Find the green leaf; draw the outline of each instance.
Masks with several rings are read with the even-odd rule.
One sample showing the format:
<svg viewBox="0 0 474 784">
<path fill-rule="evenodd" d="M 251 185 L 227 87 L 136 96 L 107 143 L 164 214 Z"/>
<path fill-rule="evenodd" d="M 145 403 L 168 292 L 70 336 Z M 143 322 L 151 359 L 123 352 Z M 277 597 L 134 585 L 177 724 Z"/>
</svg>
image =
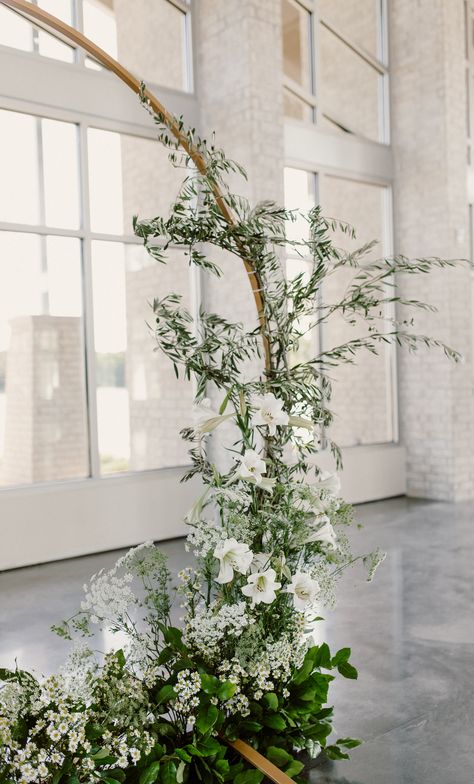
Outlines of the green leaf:
<svg viewBox="0 0 474 784">
<path fill-rule="evenodd" d="M 340 664 L 348 661 L 350 657 L 351 653 L 351 649 L 347 647 L 339 650 L 335 655 L 332 660 L 332 665 L 337 666 Z"/>
<path fill-rule="evenodd" d="M 293 760 L 286 768 L 285 766 L 284 772 L 291 778 L 301 773 L 305 766 L 303 762 L 297 760 Z"/>
<path fill-rule="evenodd" d="M 341 738 L 336 741 L 336 745 L 346 747 L 344 748 L 351 749 L 360 746 L 363 742 L 362 740 L 350 738 Z"/>
<path fill-rule="evenodd" d="M 203 740 L 200 740 L 198 744 L 196 744 L 200 752 L 201 756 L 207 757 L 212 756 L 218 754 L 222 747 L 220 743 L 212 737 L 208 737 Z"/>
<path fill-rule="evenodd" d="M 195 723 L 195 727 L 200 734 L 204 735 L 210 731 L 213 728 L 217 721 L 220 713 L 217 707 L 211 704 L 202 708 L 201 709 Z"/>
<path fill-rule="evenodd" d="M 250 770 L 247 770 L 240 773 L 236 776 L 234 780 L 234 784 L 259 784 L 262 782 L 264 775 L 259 771 L 254 769 Z"/>
<path fill-rule="evenodd" d="M 96 740 L 102 736 L 106 728 L 98 724 L 89 724 L 86 729 L 86 738 L 91 741 Z"/>
<path fill-rule="evenodd" d="M 180 760 L 186 763 L 190 763 L 192 760 L 192 756 L 184 749 L 180 748 L 174 750 L 174 754 L 178 756 Z"/>
<path fill-rule="evenodd" d="M 182 784 L 184 780 L 184 772 L 186 767 L 186 763 L 182 760 L 181 760 L 178 766 L 176 774 L 176 780 L 178 784 Z"/>
<path fill-rule="evenodd" d="M 158 692 L 156 696 L 156 705 L 159 705 L 172 699 L 177 696 L 171 684 L 165 684 Z"/>
<path fill-rule="evenodd" d="M 331 659 L 330 650 L 327 644 L 323 643 L 319 648 L 316 655 L 314 659 L 314 666 L 321 667 L 327 669 L 331 669 Z"/>
<path fill-rule="evenodd" d="M 167 663 L 173 658 L 174 654 L 173 649 L 167 646 L 162 649 L 157 661 L 158 665 L 162 665 Z"/>
<path fill-rule="evenodd" d="M 281 715 L 277 714 L 273 715 L 271 714 L 264 717 L 262 721 L 264 725 L 278 731 L 282 731 L 287 727 L 285 719 Z"/>
<path fill-rule="evenodd" d="M 139 779 L 139 784 L 154 784 L 158 777 L 160 770 L 161 764 L 159 761 L 155 761 L 142 772 Z"/>
<path fill-rule="evenodd" d="M 109 751 L 105 748 L 100 748 L 95 754 L 91 755 L 92 759 L 96 760 L 97 761 L 101 761 L 111 756 Z"/>
<path fill-rule="evenodd" d="M 185 647 L 182 642 L 182 632 L 180 629 L 173 627 L 163 627 L 163 635 L 166 643 L 171 646 L 180 651 L 185 650 Z"/>
<path fill-rule="evenodd" d="M 333 745 L 325 747 L 324 751 L 327 757 L 334 760 L 349 759 L 349 755 L 341 751 L 341 749 L 336 745 Z"/>
<path fill-rule="evenodd" d="M 257 733 L 261 730 L 263 725 L 259 722 L 251 720 L 244 720 L 239 724 L 242 730 L 253 733 Z"/>
<path fill-rule="evenodd" d="M 269 746 L 265 752 L 265 756 L 274 764 L 278 767 L 282 768 L 289 763 L 293 761 L 293 756 L 283 749 L 279 747 Z"/>
<path fill-rule="evenodd" d="M 233 683 L 229 681 L 226 681 L 220 685 L 218 689 L 217 694 L 218 698 L 222 701 L 226 701 L 230 699 L 235 693 L 237 686 Z"/>
<path fill-rule="evenodd" d="M 349 679 L 358 679 L 358 673 L 355 667 L 348 662 L 343 662 L 338 665 L 338 670 L 340 674 Z"/>
<path fill-rule="evenodd" d="M 278 698 L 276 694 L 272 692 L 268 692 L 263 696 L 263 701 L 271 711 L 277 711 L 279 706 Z"/>
<path fill-rule="evenodd" d="M 201 673 L 200 675 L 202 688 L 206 693 L 211 695 L 215 695 L 221 685 L 221 681 L 214 676 L 206 673 Z"/>
<path fill-rule="evenodd" d="M 177 768 L 175 762 L 169 759 L 164 765 L 161 770 L 160 777 L 162 784 L 176 784 L 177 780 Z"/>
<path fill-rule="evenodd" d="M 120 667 L 122 668 L 126 665 L 126 660 L 125 655 L 122 649 L 120 649 L 115 652 L 115 657 Z"/>
</svg>

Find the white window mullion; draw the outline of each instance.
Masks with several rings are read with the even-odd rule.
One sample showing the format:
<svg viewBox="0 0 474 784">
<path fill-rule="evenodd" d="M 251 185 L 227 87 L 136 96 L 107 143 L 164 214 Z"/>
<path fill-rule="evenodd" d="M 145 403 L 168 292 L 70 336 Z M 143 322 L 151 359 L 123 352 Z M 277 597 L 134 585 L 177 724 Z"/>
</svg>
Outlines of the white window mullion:
<svg viewBox="0 0 474 784">
<path fill-rule="evenodd" d="M 98 439 L 97 395 L 94 326 L 92 276 L 91 241 L 89 199 L 88 164 L 87 126 L 81 122 L 79 126 L 79 149 L 82 221 L 83 237 L 82 250 L 83 290 L 84 337 L 88 423 L 90 470 L 91 476 L 95 478 L 100 476 L 100 461 Z"/>
</svg>

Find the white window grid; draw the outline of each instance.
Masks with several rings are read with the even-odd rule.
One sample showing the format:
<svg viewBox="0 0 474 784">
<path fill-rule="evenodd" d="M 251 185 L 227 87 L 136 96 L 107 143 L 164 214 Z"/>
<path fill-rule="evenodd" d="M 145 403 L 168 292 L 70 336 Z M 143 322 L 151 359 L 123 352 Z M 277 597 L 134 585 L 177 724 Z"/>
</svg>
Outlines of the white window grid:
<svg viewBox="0 0 474 784">
<path fill-rule="evenodd" d="M 194 88 L 193 45 L 192 16 L 191 0 L 165 0 L 184 14 L 185 25 L 184 42 L 185 66 L 185 84 L 183 89 L 188 92 L 193 92 Z M 80 32 L 84 34 L 83 0 L 71 0 L 72 16 L 72 26 Z M 54 37 L 65 42 L 73 51 L 73 63 L 80 67 L 85 67 L 86 59 L 91 59 L 82 48 L 73 45 L 58 33 L 54 33 Z M 32 55 L 44 57 L 39 51 L 39 26 L 32 24 Z M 12 48 L 0 43 L 0 50 L 7 50 Z M 42 6 L 37 0 L 29 0 L 33 5 Z"/>
<path fill-rule="evenodd" d="M 156 132 L 152 124 L 144 121 L 142 126 L 130 121 L 128 117 L 106 116 L 88 116 L 69 107 L 46 106 L 35 101 L 35 88 L 33 83 L 27 93 L 12 100 L 10 96 L 0 97 L 0 108 L 23 113 L 36 118 L 39 162 L 39 224 L 2 221 L 0 215 L 0 231 L 39 235 L 43 267 L 46 262 L 46 237 L 66 237 L 80 239 L 82 268 L 82 307 L 86 396 L 89 455 L 89 476 L 85 481 L 133 477 L 140 474 L 161 473 L 177 467 L 171 465 L 164 468 L 120 472 L 116 474 L 104 474 L 101 470 L 98 435 L 96 360 L 95 353 L 92 274 L 92 243 L 96 241 L 114 242 L 126 245 L 143 245 L 142 240 L 131 233 L 117 234 L 92 231 L 90 216 L 88 154 L 88 129 L 96 129 L 116 132 L 148 139 L 156 139 Z M 80 225 L 78 229 L 62 228 L 46 224 L 43 173 L 41 154 L 41 122 L 43 118 L 73 123 L 77 130 L 77 146 L 79 166 L 80 210 Z M 83 67 L 84 77 L 89 80 L 94 77 L 98 80 L 108 76 L 104 70 L 92 71 L 84 66 L 86 56 L 84 50 L 75 47 L 75 56 L 73 64 L 39 55 L 36 36 L 33 32 L 33 52 L 26 52 L 0 45 L 0 51 L 13 61 L 30 66 L 36 57 L 53 63 L 58 82 L 62 84 L 69 70 L 77 66 Z M 193 73 L 191 31 L 191 3 L 184 0 L 166 0 L 186 14 L 186 37 L 188 72 L 188 85 L 194 85 Z M 200 277 L 196 270 L 190 266 L 189 279 L 192 312 L 196 317 L 201 302 Z M 82 32 L 82 0 L 74 0 L 74 26 Z M 40 483 L 48 486 L 82 483 L 84 479 L 53 480 Z M 185 93 L 167 88 L 167 93 L 173 104 L 178 104 Z M 0 493 L 11 491 L 12 486 L 0 487 Z M 24 485 L 25 490 L 38 485 Z M 152 346 L 150 346 L 150 361 L 152 361 Z"/>
<path fill-rule="evenodd" d="M 322 12 L 318 0 L 291 0 L 295 5 L 299 6 L 310 14 L 310 57 L 311 67 L 310 82 L 313 89 L 307 90 L 286 75 L 283 78 L 284 89 L 305 103 L 311 110 L 314 124 L 319 125 L 324 117 L 344 131 L 357 135 L 354 130 L 325 107 L 321 88 L 321 68 L 319 38 L 321 25 L 328 30 L 377 72 L 379 76 L 378 110 L 379 114 L 379 143 L 390 144 L 389 92 L 388 37 L 388 0 L 377 0 L 378 30 L 377 57 L 360 45 L 344 32 L 338 29 Z"/>
<path fill-rule="evenodd" d="M 300 161 L 296 164 L 287 161 L 287 165 L 307 172 L 312 179 L 312 191 L 315 197 L 315 204 L 324 204 L 325 183 L 327 176 L 336 177 L 362 184 L 374 185 L 383 188 L 383 219 L 384 233 L 380 239 L 384 256 L 390 257 L 394 253 L 393 242 L 393 191 L 391 182 L 386 178 L 374 175 L 364 175 L 342 170 L 337 170 L 320 165 L 315 169 L 309 165 L 305 167 Z M 399 443 L 398 381 L 397 352 L 394 345 L 385 347 L 384 354 L 385 369 L 387 381 L 385 390 L 386 394 L 386 409 L 389 413 L 388 431 L 392 436 L 382 443 Z M 327 348 L 324 324 L 320 324 L 315 335 L 318 351 L 322 352 Z M 395 303 L 385 303 L 384 311 L 387 318 L 394 318 L 396 313 Z M 315 304 L 316 308 L 322 304 L 324 297 L 324 283 L 319 289 Z M 288 261 L 294 260 L 301 261 L 301 257 L 290 250 L 287 254 Z M 325 432 L 323 427 L 320 434 L 324 441 Z"/>
</svg>

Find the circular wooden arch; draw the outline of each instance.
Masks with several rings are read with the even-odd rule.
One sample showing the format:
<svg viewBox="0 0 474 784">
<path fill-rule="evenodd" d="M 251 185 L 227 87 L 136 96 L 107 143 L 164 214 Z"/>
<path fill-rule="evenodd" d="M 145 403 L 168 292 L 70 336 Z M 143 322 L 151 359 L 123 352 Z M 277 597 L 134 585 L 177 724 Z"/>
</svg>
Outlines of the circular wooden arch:
<svg viewBox="0 0 474 784">
<path fill-rule="evenodd" d="M 2 4 L 10 8 L 29 21 L 67 43 L 81 47 L 108 70 L 115 74 L 118 78 L 137 94 L 141 93 L 141 81 L 121 64 L 79 31 L 27 0 L 0 0 Z M 186 134 L 182 132 L 175 118 L 150 90 L 146 89 L 144 93 L 152 110 L 163 117 L 163 121 L 180 146 L 190 157 L 201 174 L 207 175 L 207 166 L 205 158 L 190 142 Z M 256 306 L 264 350 L 265 366 L 267 371 L 271 369 L 271 356 L 269 342 L 267 336 L 267 322 L 264 310 L 264 295 L 259 277 L 242 244 L 239 251 L 248 276 Z M 237 221 L 216 181 L 211 180 L 212 191 L 221 214 L 230 226 L 237 225 Z"/>
<path fill-rule="evenodd" d="M 53 34 L 59 39 L 82 48 L 107 69 L 112 72 L 137 94 L 141 94 L 141 82 L 126 68 L 77 30 L 27 0 L 0 0 L 2 4 L 10 8 L 37 26 Z M 163 116 L 164 122 L 179 144 L 192 160 L 201 174 L 207 175 L 207 167 L 205 159 L 189 142 L 188 138 L 180 129 L 174 117 L 150 90 L 145 90 L 145 95 L 153 111 Z M 276 784 L 294 784 L 294 781 L 272 763 L 244 741 L 238 740 L 234 742 L 225 741 L 232 747 L 246 760 Z M 266 323 L 263 294 L 259 279 L 251 262 L 246 256 L 243 247 L 241 257 L 249 278 L 257 310 L 261 330 L 265 356 L 265 366 L 268 371 L 271 367 L 271 361 L 269 345 L 266 333 Z M 224 218 L 229 225 L 236 225 L 237 221 L 226 201 L 224 196 L 217 183 L 212 182 L 212 189 L 217 204 Z"/>
</svg>

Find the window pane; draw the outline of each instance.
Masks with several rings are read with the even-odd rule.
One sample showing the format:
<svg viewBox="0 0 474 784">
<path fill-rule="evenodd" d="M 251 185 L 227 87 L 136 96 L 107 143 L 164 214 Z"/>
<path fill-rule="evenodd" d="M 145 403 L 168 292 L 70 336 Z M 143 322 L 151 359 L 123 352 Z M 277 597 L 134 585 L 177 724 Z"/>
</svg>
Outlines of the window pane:
<svg viewBox="0 0 474 784">
<path fill-rule="evenodd" d="M 288 210 L 299 210 L 305 213 L 312 209 L 316 204 L 315 176 L 313 172 L 308 172 L 304 170 L 287 167 L 284 172 L 284 182 L 285 208 Z M 288 222 L 286 229 L 286 235 L 290 240 L 299 241 L 305 241 L 309 239 L 309 224 L 305 218 L 296 213 L 294 221 Z M 288 251 L 291 253 L 291 246 Z"/>
<path fill-rule="evenodd" d="M 52 58 L 68 62 L 73 62 L 75 53 L 74 48 L 64 43 L 45 31 L 38 29 L 36 33 L 38 37 L 38 49 L 40 54 Z M 49 13 L 59 18 L 71 26 L 73 23 L 71 0 L 38 0 L 38 5 Z"/>
<path fill-rule="evenodd" d="M 89 164 L 89 186 L 92 230 L 96 232 L 129 235 L 133 234 L 132 219 L 135 214 L 142 218 L 151 218 L 166 211 L 176 195 L 180 184 L 184 177 L 183 170 L 174 168 L 168 159 L 168 152 L 159 142 L 96 129 L 89 129 L 88 134 Z"/>
<path fill-rule="evenodd" d="M 313 208 L 316 202 L 316 179 L 314 173 L 287 167 L 284 172 L 285 208 L 289 210 L 299 210 L 306 212 Z M 315 355 L 317 350 L 317 331 L 309 328 L 313 320 L 312 317 L 304 317 L 298 324 L 300 331 L 305 333 L 300 342 L 298 350 L 293 353 L 292 362 L 305 362 Z M 288 280 L 302 274 L 306 279 L 311 270 L 310 262 L 298 256 L 296 250 L 288 246 L 288 255 L 286 269 Z M 286 232 L 288 238 L 297 241 L 309 239 L 309 224 L 304 218 L 298 216 L 295 221 L 288 222 Z"/>
<path fill-rule="evenodd" d="M 2 141 L 0 148 L 0 221 L 37 224 L 40 217 L 39 213 L 38 130 L 38 123 L 37 119 L 29 115 L 0 110 L 0 137 Z"/>
<path fill-rule="evenodd" d="M 284 116 L 293 119 L 309 122 L 313 122 L 313 107 L 286 88 L 284 88 L 283 95 L 283 100 Z"/>
<path fill-rule="evenodd" d="M 54 36 L 36 27 L 11 10 L 0 4 L 0 44 L 9 46 L 26 51 L 37 51 L 42 55 L 67 62 L 74 62 L 74 48 L 59 40 Z M 37 4 L 45 10 L 61 19 L 67 23 L 72 25 L 72 6 L 70 0 L 38 0 Z"/>
<path fill-rule="evenodd" d="M 282 5 L 283 40 L 283 64 L 284 74 L 309 92 L 312 91 L 311 33 L 311 14 L 294 0 L 283 0 Z"/>
<path fill-rule="evenodd" d="M 33 47 L 33 42 L 32 27 L 29 22 L 23 19 L 17 14 L 11 10 L 0 4 L 0 44 L 26 51 L 32 51 Z"/>
<path fill-rule="evenodd" d="M 99 450 L 102 473 L 115 473 L 127 470 L 142 470 L 180 465 L 188 463 L 186 444 L 180 439 L 179 430 L 190 422 L 192 407 L 192 383 L 177 379 L 169 362 L 161 353 L 153 351 L 155 344 L 148 324 L 153 324 L 153 314 L 149 304 L 155 296 L 175 291 L 183 295 L 183 303 L 189 307 L 189 271 L 187 262 L 178 251 L 170 251 L 168 265 L 160 265 L 152 261 L 141 246 L 109 242 L 94 242 L 92 250 L 94 322 L 96 359 Z"/>
<path fill-rule="evenodd" d="M 154 83 L 172 88 L 185 90 L 189 88 L 187 74 L 186 15 L 167 0 L 136 0 L 132 3 L 127 0 L 84 0 L 83 5 L 85 34 L 116 58 L 139 77 Z M 88 61 L 87 65 L 92 65 L 92 61 Z"/>
<path fill-rule="evenodd" d="M 330 406 L 336 415 L 334 422 L 330 429 L 330 436 L 341 446 L 388 442 L 393 440 L 393 428 L 391 360 L 394 348 L 380 344 L 378 356 L 362 351 L 357 353 L 354 365 L 342 365 L 330 372 L 333 383 L 333 396 Z M 379 240 L 376 246 L 366 257 L 367 262 L 384 254 L 383 240 L 385 232 L 384 209 L 385 188 L 326 175 L 324 182 L 324 214 L 350 223 L 356 229 L 357 235 L 355 240 L 338 231 L 333 238 L 337 246 L 346 250 L 354 250 L 370 240 Z M 353 326 L 339 314 L 334 314 L 328 324 L 324 325 L 323 340 L 325 350 L 367 333 L 367 327 L 360 323 Z M 340 300 L 354 276 L 355 270 L 343 269 L 325 280 L 323 294 L 324 304 L 331 304 Z"/>
<path fill-rule="evenodd" d="M 323 114 L 346 130 L 378 141 L 380 137 L 379 102 L 379 90 L 381 77 L 376 70 L 321 24 L 320 29 L 321 67 L 321 97 Z"/>
<path fill-rule="evenodd" d="M 358 0 L 352 3 L 345 0 L 319 0 L 320 13 L 323 19 L 332 25 L 349 40 L 357 44 L 375 56 L 380 57 L 380 0 Z"/>
<path fill-rule="evenodd" d="M 84 477 L 89 474 L 82 314 L 80 241 L 73 238 L 41 237 L 37 235 L 0 232 L 0 485 L 12 485 Z"/>
<path fill-rule="evenodd" d="M 45 199 L 45 213 L 47 225 L 65 228 L 78 229 L 80 224 L 80 208 L 79 204 L 80 196 L 77 128 L 74 124 L 42 119 L 42 133 Z"/>
</svg>

